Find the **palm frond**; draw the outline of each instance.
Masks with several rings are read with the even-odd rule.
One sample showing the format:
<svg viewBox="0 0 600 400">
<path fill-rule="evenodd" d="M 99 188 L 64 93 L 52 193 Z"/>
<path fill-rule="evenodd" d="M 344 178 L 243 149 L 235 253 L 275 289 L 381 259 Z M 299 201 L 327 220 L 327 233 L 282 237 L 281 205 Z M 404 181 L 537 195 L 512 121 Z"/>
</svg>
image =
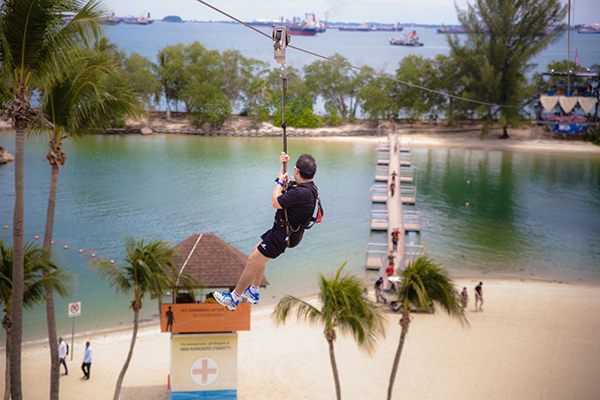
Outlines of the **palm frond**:
<svg viewBox="0 0 600 400">
<path fill-rule="evenodd" d="M 61 30 L 56 36 L 56 43 L 62 46 L 75 40 L 77 44 L 89 47 L 99 40 L 104 35 L 103 24 L 103 20 L 108 14 L 108 9 L 104 7 L 101 0 L 91 0 L 86 2 L 78 0 L 69 0 L 70 6 L 65 9 L 76 13 L 73 17 Z"/>
<path fill-rule="evenodd" d="M 147 294 L 153 298 L 161 295 L 175 287 L 176 273 L 174 261 L 176 254 L 174 250 L 168 242 L 156 239 L 151 240 L 146 244 L 143 238 L 138 241 L 133 236 L 127 236 L 125 240 L 126 266 L 120 268 L 101 259 L 90 263 L 91 267 L 101 273 L 118 292 L 123 293 L 133 292 L 136 301 L 141 301 Z M 183 278 L 186 284 L 194 285 L 193 278 L 186 275 Z"/>
<path fill-rule="evenodd" d="M 89 263 L 91 268 L 91 269 L 99 273 L 103 279 L 106 279 L 112 287 L 114 287 L 117 293 L 121 293 L 125 294 L 131 291 L 133 287 L 131 283 L 127 278 L 121 269 L 115 265 L 108 262 L 104 260 L 96 260 Z"/>
<path fill-rule="evenodd" d="M 309 303 L 293 296 L 284 296 L 278 303 L 271 316 L 275 319 L 277 325 L 284 324 L 289 316 L 293 316 L 300 321 L 306 321 L 311 324 L 315 324 L 319 322 L 321 318 L 321 314 L 319 310 Z"/>
<path fill-rule="evenodd" d="M 14 71 L 20 76 L 24 76 L 32 70 L 37 70 L 42 64 L 46 62 L 49 54 L 49 33 L 61 22 L 55 10 L 56 1 L 49 0 L 45 1 L 33 0 L 7 0 L 2 3 L 0 15 L 0 62 L 10 71 Z"/>
<path fill-rule="evenodd" d="M 426 312 L 431 310 L 442 309 L 452 317 L 456 318 L 463 323 L 468 324 L 465 317 L 460 304 L 459 292 L 451 280 L 446 274 L 446 270 L 436 263 L 426 255 L 421 255 L 414 259 L 405 270 L 400 273 L 401 280 L 399 286 L 397 296 L 397 301 L 402 302 L 405 310 L 409 310 L 411 305 Z"/>
<path fill-rule="evenodd" d="M 45 289 L 49 289 L 57 293 L 63 298 L 68 295 L 69 289 L 73 286 L 74 276 L 64 271 L 51 261 L 50 255 L 48 251 L 35 245 L 33 242 L 27 242 L 24 247 L 24 283 L 23 302 L 24 308 L 30 310 L 38 306 L 45 301 Z M 11 309 L 13 256 L 11 247 L 4 244 L 0 238 L 0 300 L 6 310 L 10 315 Z"/>
<path fill-rule="evenodd" d="M 379 336 L 385 336 L 385 318 L 379 309 L 377 305 L 363 297 L 364 285 L 358 274 L 344 271 L 345 262 L 337 270 L 332 278 L 326 278 L 322 274 L 319 278 L 319 299 L 322 307 L 319 309 L 300 299 L 291 296 L 287 296 L 280 300 L 272 315 L 278 323 L 284 323 L 289 316 L 293 316 L 300 321 L 306 321 L 311 324 L 323 325 L 325 337 L 335 337 L 335 331 L 339 330 L 342 334 L 352 336 L 360 347 L 370 353 L 374 348 Z"/>
</svg>

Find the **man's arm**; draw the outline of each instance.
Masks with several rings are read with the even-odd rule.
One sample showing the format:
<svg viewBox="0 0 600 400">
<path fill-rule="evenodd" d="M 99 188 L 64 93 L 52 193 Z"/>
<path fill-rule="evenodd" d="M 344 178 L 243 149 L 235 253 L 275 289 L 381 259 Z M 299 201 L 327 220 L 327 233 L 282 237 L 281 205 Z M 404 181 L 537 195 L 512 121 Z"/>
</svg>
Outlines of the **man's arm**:
<svg viewBox="0 0 600 400">
<path fill-rule="evenodd" d="M 288 174 L 283 172 L 283 164 L 289 162 L 289 157 L 286 153 L 282 152 L 280 158 L 281 167 L 278 176 L 278 180 L 273 191 L 272 198 L 272 207 L 276 209 L 282 209 L 282 208 L 278 201 L 278 197 L 282 195 L 283 184 L 288 181 Z"/>
</svg>

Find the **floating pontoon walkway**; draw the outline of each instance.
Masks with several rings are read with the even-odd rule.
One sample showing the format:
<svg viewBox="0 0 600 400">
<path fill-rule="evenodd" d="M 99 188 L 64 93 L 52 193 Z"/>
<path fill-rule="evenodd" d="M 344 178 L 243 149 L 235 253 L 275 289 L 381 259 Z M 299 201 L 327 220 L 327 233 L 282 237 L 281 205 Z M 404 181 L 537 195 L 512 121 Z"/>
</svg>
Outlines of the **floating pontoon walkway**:
<svg viewBox="0 0 600 400">
<path fill-rule="evenodd" d="M 371 197 L 372 203 L 386 203 L 386 209 L 376 209 L 371 211 L 371 230 L 377 232 L 385 231 L 386 235 L 386 243 L 368 243 L 366 251 L 366 269 L 380 270 L 380 276 L 384 276 L 388 265 L 388 254 L 394 254 L 394 268 L 404 268 L 407 262 L 412 259 L 415 248 L 413 238 L 410 243 L 410 250 L 405 247 L 405 231 L 413 235 L 421 230 L 421 217 L 419 211 L 407 211 L 403 213 L 402 204 L 414 204 L 416 200 L 417 182 L 417 169 L 412 166 L 412 157 L 410 149 L 410 143 L 403 145 L 395 133 L 390 133 L 387 141 L 380 141 L 377 150 L 374 183 L 371 189 Z M 395 229 L 399 231 L 398 250 L 393 253 L 393 244 L 390 236 Z M 390 186 L 393 181 L 395 185 L 395 192 L 392 197 Z"/>
</svg>

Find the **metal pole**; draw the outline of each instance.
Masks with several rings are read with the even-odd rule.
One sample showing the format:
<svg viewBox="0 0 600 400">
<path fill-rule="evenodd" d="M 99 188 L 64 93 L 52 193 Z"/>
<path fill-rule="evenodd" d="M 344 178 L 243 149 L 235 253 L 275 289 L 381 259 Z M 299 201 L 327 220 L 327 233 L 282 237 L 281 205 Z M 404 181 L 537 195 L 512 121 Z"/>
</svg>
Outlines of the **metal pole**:
<svg viewBox="0 0 600 400">
<path fill-rule="evenodd" d="M 570 79 L 570 31 L 571 5 L 571 1 L 569 0 L 568 5 L 568 57 L 567 62 L 568 60 L 567 67 L 567 80 L 568 86 L 567 91 L 567 95 L 569 94 L 571 90 Z"/>
<path fill-rule="evenodd" d="M 72 334 L 71 347 L 70 354 L 71 356 L 70 361 L 74 360 L 73 359 L 73 355 L 74 349 L 73 345 L 74 341 L 74 325 L 75 317 L 71 317 L 72 319 Z"/>
<path fill-rule="evenodd" d="M 283 152 L 287 154 L 287 147 L 286 126 L 285 119 L 286 103 L 287 83 L 287 79 L 285 73 L 285 66 L 283 66 L 282 76 L 282 118 L 283 138 Z M 287 163 L 283 163 L 283 174 L 287 173 Z"/>
</svg>

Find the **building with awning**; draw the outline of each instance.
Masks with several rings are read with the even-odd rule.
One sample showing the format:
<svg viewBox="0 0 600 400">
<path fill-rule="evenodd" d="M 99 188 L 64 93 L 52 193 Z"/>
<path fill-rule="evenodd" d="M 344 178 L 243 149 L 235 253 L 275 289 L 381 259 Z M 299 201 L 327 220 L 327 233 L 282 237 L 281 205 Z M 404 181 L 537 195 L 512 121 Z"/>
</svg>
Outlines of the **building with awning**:
<svg viewBox="0 0 600 400">
<path fill-rule="evenodd" d="M 179 273 L 186 273 L 194 276 L 205 286 L 201 291 L 203 298 L 198 300 L 204 300 L 204 295 L 217 289 L 226 289 L 230 291 L 234 289 L 249 257 L 239 250 L 212 233 L 201 233 L 192 235 L 181 242 L 174 247 L 178 254 L 176 261 L 176 267 Z M 260 287 L 265 287 L 269 284 L 264 275 Z"/>
</svg>

